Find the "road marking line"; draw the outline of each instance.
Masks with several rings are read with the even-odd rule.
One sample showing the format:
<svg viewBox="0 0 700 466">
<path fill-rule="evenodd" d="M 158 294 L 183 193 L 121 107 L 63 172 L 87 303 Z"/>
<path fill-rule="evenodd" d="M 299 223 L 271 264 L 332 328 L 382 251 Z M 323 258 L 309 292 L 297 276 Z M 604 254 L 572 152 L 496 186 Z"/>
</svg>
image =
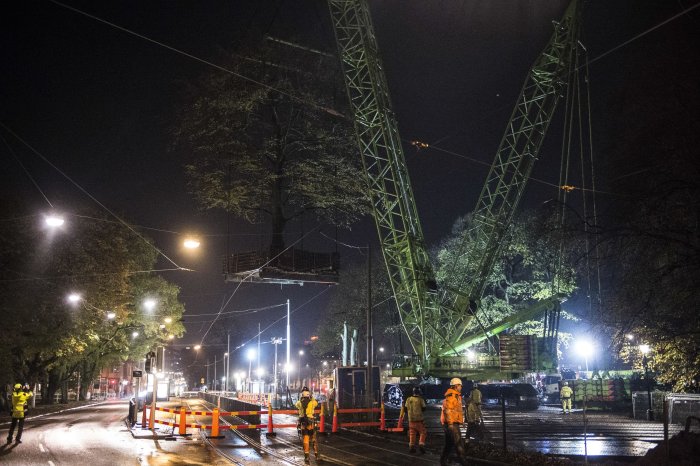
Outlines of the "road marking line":
<svg viewBox="0 0 700 466">
<path fill-rule="evenodd" d="M 39 443 L 39 447 L 41 452 L 43 453 L 47 452 L 46 451 L 44 447 L 43 444 Z"/>
</svg>

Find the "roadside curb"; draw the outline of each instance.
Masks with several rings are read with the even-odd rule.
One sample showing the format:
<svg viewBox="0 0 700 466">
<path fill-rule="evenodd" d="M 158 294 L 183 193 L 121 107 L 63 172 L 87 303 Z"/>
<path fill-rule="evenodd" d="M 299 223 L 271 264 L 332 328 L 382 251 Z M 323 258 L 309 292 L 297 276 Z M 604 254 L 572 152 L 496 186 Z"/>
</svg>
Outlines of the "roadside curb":
<svg viewBox="0 0 700 466">
<path fill-rule="evenodd" d="M 128 420 L 124 418 L 124 423 L 134 439 L 161 440 L 175 440 L 178 438 L 170 432 L 163 432 L 159 430 L 153 431 L 149 429 L 141 429 L 139 422 L 133 426 L 135 427 L 130 426 Z"/>
</svg>

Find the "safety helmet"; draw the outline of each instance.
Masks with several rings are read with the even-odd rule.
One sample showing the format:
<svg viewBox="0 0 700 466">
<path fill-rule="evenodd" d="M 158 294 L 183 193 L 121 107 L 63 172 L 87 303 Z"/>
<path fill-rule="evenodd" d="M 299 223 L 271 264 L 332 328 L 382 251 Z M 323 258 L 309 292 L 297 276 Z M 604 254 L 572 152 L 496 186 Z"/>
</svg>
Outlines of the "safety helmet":
<svg viewBox="0 0 700 466">
<path fill-rule="evenodd" d="M 413 395 L 421 395 L 421 389 L 418 387 L 414 387 L 412 393 L 413 391 Z"/>
<path fill-rule="evenodd" d="M 450 386 L 461 385 L 462 385 L 462 383 L 461 379 L 457 378 L 452 378 L 450 381 Z"/>
<path fill-rule="evenodd" d="M 22 390 L 30 390 L 30 385 L 27 383 L 25 383 L 22 388 L 24 389 Z"/>
<path fill-rule="evenodd" d="M 307 386 L 303 386 L 301 390 L 302 392 L 307 391 L 309 391 L 309 388 Z"/>
<path fill-rule="evenodd" d="M 568 386 L 568 382 L 566 381 L 564 381 L 563 384 L 564 386 Z"/>
<path fill-rule="evenodd" d="M 21 384 L 17 383 L 14 385 L 14 389 L 17 390 L 21 389 Z"/>
<path fill-rule="evenodd" d="M 311 397 L 311 393 L 307 390 L 303 390 L 301 393 L 301 397 L 304 398 L 309 398 Z"/>
</svg>

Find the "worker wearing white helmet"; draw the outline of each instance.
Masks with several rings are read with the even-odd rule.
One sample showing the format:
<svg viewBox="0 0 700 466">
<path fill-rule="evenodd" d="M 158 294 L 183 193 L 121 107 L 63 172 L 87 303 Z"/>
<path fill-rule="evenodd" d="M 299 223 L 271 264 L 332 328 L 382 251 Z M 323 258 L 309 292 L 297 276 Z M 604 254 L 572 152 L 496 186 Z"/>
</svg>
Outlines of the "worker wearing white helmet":
<svg viewBox="0 0 700 466">
<path fill-rule="evenodd" d="M 462 381 L 458 378 L 451 378 L 450 385 L 445 394 L 445 398 L 442 405 L 441 420 L 445 433 L 445 445 L 440 460 L 440 465 L 446 465 L 450 454 L 453 448 L 456 449 L 459 458 L 460 464 L 467 465 L 465 446 L 461 434 L 460 428 L 464 421 L 462 398 Z"/>
</svg>

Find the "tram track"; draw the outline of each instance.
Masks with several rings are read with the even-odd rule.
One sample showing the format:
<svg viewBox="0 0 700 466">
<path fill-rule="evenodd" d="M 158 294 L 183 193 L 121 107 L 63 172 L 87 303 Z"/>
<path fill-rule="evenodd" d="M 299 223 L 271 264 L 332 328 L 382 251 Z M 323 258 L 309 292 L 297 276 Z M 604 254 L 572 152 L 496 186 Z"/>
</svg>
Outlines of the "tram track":
<svg viewBox="0 0 700 466">
<path fill-rule="evenodd" d="M 650 444 L 658 443 L 663 440 L 663 426 L 657 423 L 642 422 L 607 413 L 589 413 L 585 426 L 582 413 L 563 415 L 550 410 L 531 412 L 507 412 L 506 438 L 509 448 L 520 450 L 540 451 L 557 455 L 578 456 L 587 443 L 596 445 L 596 450 L 613 451 L 622 453 L 605 453 L 614 456 L 638 456 L 648 449 Z M 437 420 L 438 410 L 427 415 L 429 438 L 434 438 L 426 456 L 409 454 L 407 450 L 407 436 L 360 430 L 341 427 L 342 435 L 333 434 L 326 441 L 324 436 L 318 437 L 323 461 L 318 464 L 354 465 L 361 464 L 396 466 L 407 464 L 437 464 L 438 458 L 435 447 L 442 444 L 443 431 Z M 223 457 L 235 464 L 242 466 L 274 459 L 275 464 L 303 466 L 303 450 L 298 439 L 291 429 L 278 429 L 274 440 L 266 441 L 251 431 L 232 430 L 233 435 L 244 444 L 232 448 L 248 447 L 263 456 L 249 461 L 240 457 L 213 441 L 206 439 L 207 443 Z M 484 411 L 485 425 L 488 432 L 488 442 L 499 446 L 502 442 L 501 412 Z M 275 414 L 275 424 L 293 424 L 296 417 L 286 414 Z M 222 424 L 245 424 L 237 417 L 225 416 L 221 418 Z M 386 425 L 395 426 L 398 419 L 389 417 Z M 673 436 L 678 430 L 673 426 L 669 433 Z"/>
</svg>

